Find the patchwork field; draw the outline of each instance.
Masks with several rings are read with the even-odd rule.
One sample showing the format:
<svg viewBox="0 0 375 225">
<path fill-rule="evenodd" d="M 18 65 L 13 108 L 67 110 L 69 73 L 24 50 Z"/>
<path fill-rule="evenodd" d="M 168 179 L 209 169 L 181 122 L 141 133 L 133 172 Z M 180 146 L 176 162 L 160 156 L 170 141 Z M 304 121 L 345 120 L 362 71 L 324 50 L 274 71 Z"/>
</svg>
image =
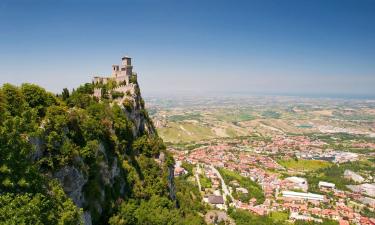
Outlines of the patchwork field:
<svg viewBox="0 0 375 225">
<path fill-rule="evenodd" d="M 375 127 L 374 102 L 341 100 L 337 99 L 308 99 L 288 97 L 261 97 L 241 97 L 235 98 L 221 97 L 209 97 L 205 98 L 189 97 L 176 99 L 172 98 L 167 100 L 158 98 L 147 99 L 148 107 L 152 118 L 160 135 L 168 143 L 180 143 L 193 142 L 215 138 L 222 138 L 248 136 L 256 133 L 265 136 L 272 136 L 280 134 L 294 135 L 319 133 L 326 134 L 337 133 L 358 134 L 375 137 Z"/>
</svg>

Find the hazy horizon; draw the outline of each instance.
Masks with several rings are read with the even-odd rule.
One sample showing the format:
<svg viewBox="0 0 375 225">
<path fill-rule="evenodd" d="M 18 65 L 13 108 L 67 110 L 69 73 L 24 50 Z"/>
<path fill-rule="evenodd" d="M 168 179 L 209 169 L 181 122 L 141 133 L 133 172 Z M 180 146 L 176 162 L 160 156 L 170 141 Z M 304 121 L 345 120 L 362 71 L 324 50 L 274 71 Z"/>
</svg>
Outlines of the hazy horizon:
<svg viewBox="0 0 375 225">
<path fill-rule="evenodd" d="M 65 87 L 72 89 L 85 82 L 90 82 L 93 75 L 110 75 L 112 64 L 119 64 L 122 55 L 130 55 L 133 59 L 134 69 L 139 75 L 138 79 L 143 93 L 164 93 L 168 94 L 189 93 L 210 93 L 214 92 L 227 93 L 237 92 L 242 93 L 338 96 L 375 96 L 375 1 L 366 0 L 360 1 L 238 1 L 234 4 L 226 1 L 153 1 L 149 0 L 133 1 L 47 1 L 14 1 L 4 0 L 0 4 L 0 84 L 7 83 L 19 84 L 25 82 L 36 83 L 57 94 Z"/>
</svg>

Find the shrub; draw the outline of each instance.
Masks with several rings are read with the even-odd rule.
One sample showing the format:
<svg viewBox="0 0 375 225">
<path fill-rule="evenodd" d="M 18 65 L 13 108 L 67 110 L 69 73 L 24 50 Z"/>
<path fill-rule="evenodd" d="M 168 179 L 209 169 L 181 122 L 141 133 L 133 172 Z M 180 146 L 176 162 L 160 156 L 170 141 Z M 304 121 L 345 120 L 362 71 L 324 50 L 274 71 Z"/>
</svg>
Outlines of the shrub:
<svg viewBox="0 0 375 225">
<path fill-rule="evenodd" d="M 129 112 L 131 112 L 133 109 L 133 103 L 130 99 L 126 99 L 123 101 L 123 105 L 125 109 Z"/>
<path fill-rule="evenodd" d="M 115 91 L 112 91 L 111 93 L 112 99 L 115 99 L 124 97 L 124 93 Z"/>
</svg>

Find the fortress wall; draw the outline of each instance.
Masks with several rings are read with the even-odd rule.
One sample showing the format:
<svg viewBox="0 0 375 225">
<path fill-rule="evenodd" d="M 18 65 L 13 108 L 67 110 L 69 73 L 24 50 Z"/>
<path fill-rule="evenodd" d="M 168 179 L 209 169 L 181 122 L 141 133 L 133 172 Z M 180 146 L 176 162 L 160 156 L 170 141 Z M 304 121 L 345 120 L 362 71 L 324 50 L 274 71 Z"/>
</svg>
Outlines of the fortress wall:
<svg viewBox="0 0 375 225">
<path fill-rule="evenodd" d="M 121 92 L 126 94 L 127 91 L 130 91 L 131 94 L 134 94 L 134 84 L 131 84 L 127 85 L 122 85 L 117 87 L 113 89 L 114 91 Z"/>
<path fill-rule="evenodd" d="M 95 87 L 93 96 L 99 98 L 101 98 L 101 89 L 100 88 L 96 88 Z"/>
</svg>

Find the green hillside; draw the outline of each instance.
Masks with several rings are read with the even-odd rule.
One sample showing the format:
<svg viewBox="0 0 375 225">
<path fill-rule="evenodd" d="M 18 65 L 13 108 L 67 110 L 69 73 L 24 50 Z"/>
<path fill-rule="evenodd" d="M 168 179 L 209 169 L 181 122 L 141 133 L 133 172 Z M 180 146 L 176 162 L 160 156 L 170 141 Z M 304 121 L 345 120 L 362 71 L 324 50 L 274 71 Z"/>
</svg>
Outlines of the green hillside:
<svg viewBox="0 0 375 225">
<path fill-rule="evenodd" d="M 0 90 L 0 224 L 81 224 L 91 222 L 95 224 L 190 224 L 191 221 L 201 221 L 195 211 L 175 207 L 184 203 L 175 199 L 176 192 L 183 195 L 185 190 L 175 189 L 170 173 L 173 158 L 166 152 L 163 142 L 152 129 L 153 126 L 143 105 L 140 93 L 130 99 L 131 108 L 116 104 L 106 99 L 99 100 L 92 97 L 94 85 L 88 84 L 81 86 L 71 93 L 67 89 L 60 95 L 56 96 L 35 85 L 27 84 L 17 87 L 6 83 Z"/>
</svg>

